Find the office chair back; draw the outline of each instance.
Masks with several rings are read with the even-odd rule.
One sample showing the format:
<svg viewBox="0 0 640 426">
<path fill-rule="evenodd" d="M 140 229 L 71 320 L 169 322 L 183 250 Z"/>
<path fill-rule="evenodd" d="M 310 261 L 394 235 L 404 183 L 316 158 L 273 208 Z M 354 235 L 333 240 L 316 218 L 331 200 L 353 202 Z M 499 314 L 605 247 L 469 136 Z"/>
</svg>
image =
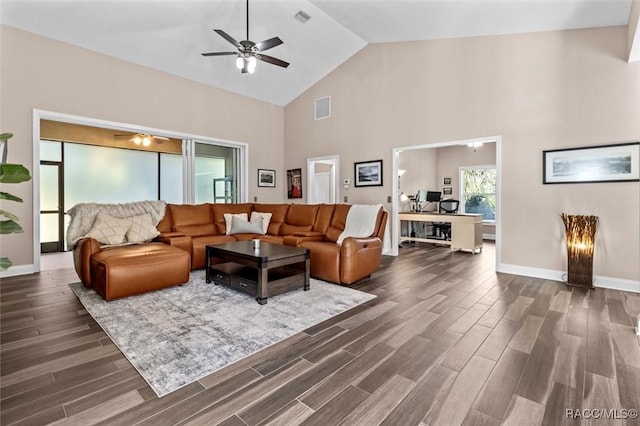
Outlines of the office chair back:
<svg viewBox="0 0 640 426">
<path fill-rule="evenodd" d="M 440 201 L 439 208 L 439 212 L 442 213 L 458 213 L 459 205 L 459 200 L 449 199 L 444 200 Z"/>
</svg>

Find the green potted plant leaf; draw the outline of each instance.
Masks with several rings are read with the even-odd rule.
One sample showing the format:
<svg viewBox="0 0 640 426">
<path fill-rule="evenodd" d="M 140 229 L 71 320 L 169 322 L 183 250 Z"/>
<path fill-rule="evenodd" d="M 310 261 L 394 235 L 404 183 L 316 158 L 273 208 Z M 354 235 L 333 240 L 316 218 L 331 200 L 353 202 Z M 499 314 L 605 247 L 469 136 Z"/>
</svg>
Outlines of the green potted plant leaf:
<svg viewBox="0 0 640 426">
<path fill-rule="evenodd" d="M 29 181 L 31 177 L 29 170 L 22 165 L 5 163 L 4 161 L 0 165 L 0 183 L 7 184 L 15 184 Z M 24 231 L 18 222 L 19 218 L 14 214 L 5 210 L 0 209 L 0 215 L 2 218 L 0 221 L 0 234 L 22 233 Z M 17 202 L 24 202 L 21 198 L 6 192 L 0 190 L 0 199 Z M 0 259 L 0 271 L 6 270 L 12 266 L 12 261 L 5 256 Z M 5 153 L 7 148 L 6 143 L 14 135 L 10 133 L 2 133 L 0 136 L 0 144 L 1 142 Z M 6 158 L 3 154 L 2 159 Z"/>
</svg>

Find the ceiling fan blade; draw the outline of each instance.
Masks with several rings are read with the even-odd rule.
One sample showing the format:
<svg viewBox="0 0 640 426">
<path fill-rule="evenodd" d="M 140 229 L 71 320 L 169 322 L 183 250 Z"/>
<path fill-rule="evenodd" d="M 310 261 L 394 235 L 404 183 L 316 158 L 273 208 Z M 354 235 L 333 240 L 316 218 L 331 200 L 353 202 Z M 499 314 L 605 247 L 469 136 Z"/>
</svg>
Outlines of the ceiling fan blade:
<svg viewBox="0 0 640 426">
<path fill-rule="evenodd" d="M 235 46 L 239 49 L 242 49 L 242 45 L 236 40 L 232 37 L 222 30 L 218 29 L 213 30 L 217 33 L 222 37 Z"/>
<path fill-rule="evenodd" d="M 256 58 L 262 61 L 270 63 L 274 65 L 280 66 L 286 68 L 289 66 L 289 63 L 268 55 L 260 54 L 255 54 Z"/>
<path fill-rule="evenodd" d="M 283 43 L 283 41 L 278 37 L 273 37 L 273 38 L 256 43 L 256 47 L 258 51 L 265 51 L 272 48 L 277 46 Z"/>
<path fill-rule="evenodd" d="M 167 137 L 157 136 L 151 136 L 152 139 L 156 139 L 162 141 L 168 141 L 171 140 Z"/>
<path fill-rule="evenodd" d="M 211 52 L 207 53 L 203 53 L 200 55 L 205 56 L 223 56 L 236 55 L 239 53 L 237 52 Z"/>
</svg>

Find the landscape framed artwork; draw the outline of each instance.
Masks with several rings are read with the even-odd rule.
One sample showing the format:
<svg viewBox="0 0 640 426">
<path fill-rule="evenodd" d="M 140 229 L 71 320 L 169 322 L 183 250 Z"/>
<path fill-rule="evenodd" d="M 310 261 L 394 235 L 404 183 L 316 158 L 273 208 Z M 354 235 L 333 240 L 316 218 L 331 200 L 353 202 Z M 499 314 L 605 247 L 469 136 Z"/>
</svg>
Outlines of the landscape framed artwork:
<svg viewBox="0 0 640 426">
<path fill-rule="evenodd" d="M 631 182 L 640 180 L 640 142 L 630 142 L 628 143 L 543 151 L 543 184 L 580 183 L 611 182 Z"/>
<path fill-rule="evenodd" d="M 383 160 L 376 160 L 374 161 L 358 162 L 354 163 L 354 173 L 355 187 L 376 186 L 383 186 L 383 172 L 382 168 Z"/>
<path fill-rule="evenodd" d="M 444 195 L 452 195 L 452 187 L 444 187 L 442 193 Z"/>
<path fill-rule="evenodd" d="M 258 169 L 258 187 L 276 187 L 276 174 L 275 170 L 263 169 Z"/>
<path fill-rule="evenodd" d="M 288 198 L 293 199 L 302 198 L 302 186 L 301 167 L 300 168 L 287 170 L 287 182 Z"/>
</svg>

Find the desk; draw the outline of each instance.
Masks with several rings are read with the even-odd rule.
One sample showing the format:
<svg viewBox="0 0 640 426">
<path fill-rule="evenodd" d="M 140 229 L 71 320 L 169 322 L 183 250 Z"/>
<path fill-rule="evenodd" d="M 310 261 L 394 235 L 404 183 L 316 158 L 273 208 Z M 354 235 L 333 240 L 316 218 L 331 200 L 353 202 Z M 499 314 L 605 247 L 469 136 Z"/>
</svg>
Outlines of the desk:
<svg viewBox="0 0 640 426">
<path fill-rule="evenodd" d="M 449 245 L 454 251 L 455 249 L 470 251 L 474 253 L 482 251 L 482 215 L 478 214 L 457 214 L 435 213 L 404 212 L 399 214 L 399 218 L 400 222 L 404 221 L 415 222 L 443 222 L 451 224 L 451 240 L 438 239 L 428 235 L 421 237 L 415 237 L 399 235 L 399 242 L 408 241 L 417 241 Z M 403 228 L 399 225 L 399 229 Z"/>
</svg>

